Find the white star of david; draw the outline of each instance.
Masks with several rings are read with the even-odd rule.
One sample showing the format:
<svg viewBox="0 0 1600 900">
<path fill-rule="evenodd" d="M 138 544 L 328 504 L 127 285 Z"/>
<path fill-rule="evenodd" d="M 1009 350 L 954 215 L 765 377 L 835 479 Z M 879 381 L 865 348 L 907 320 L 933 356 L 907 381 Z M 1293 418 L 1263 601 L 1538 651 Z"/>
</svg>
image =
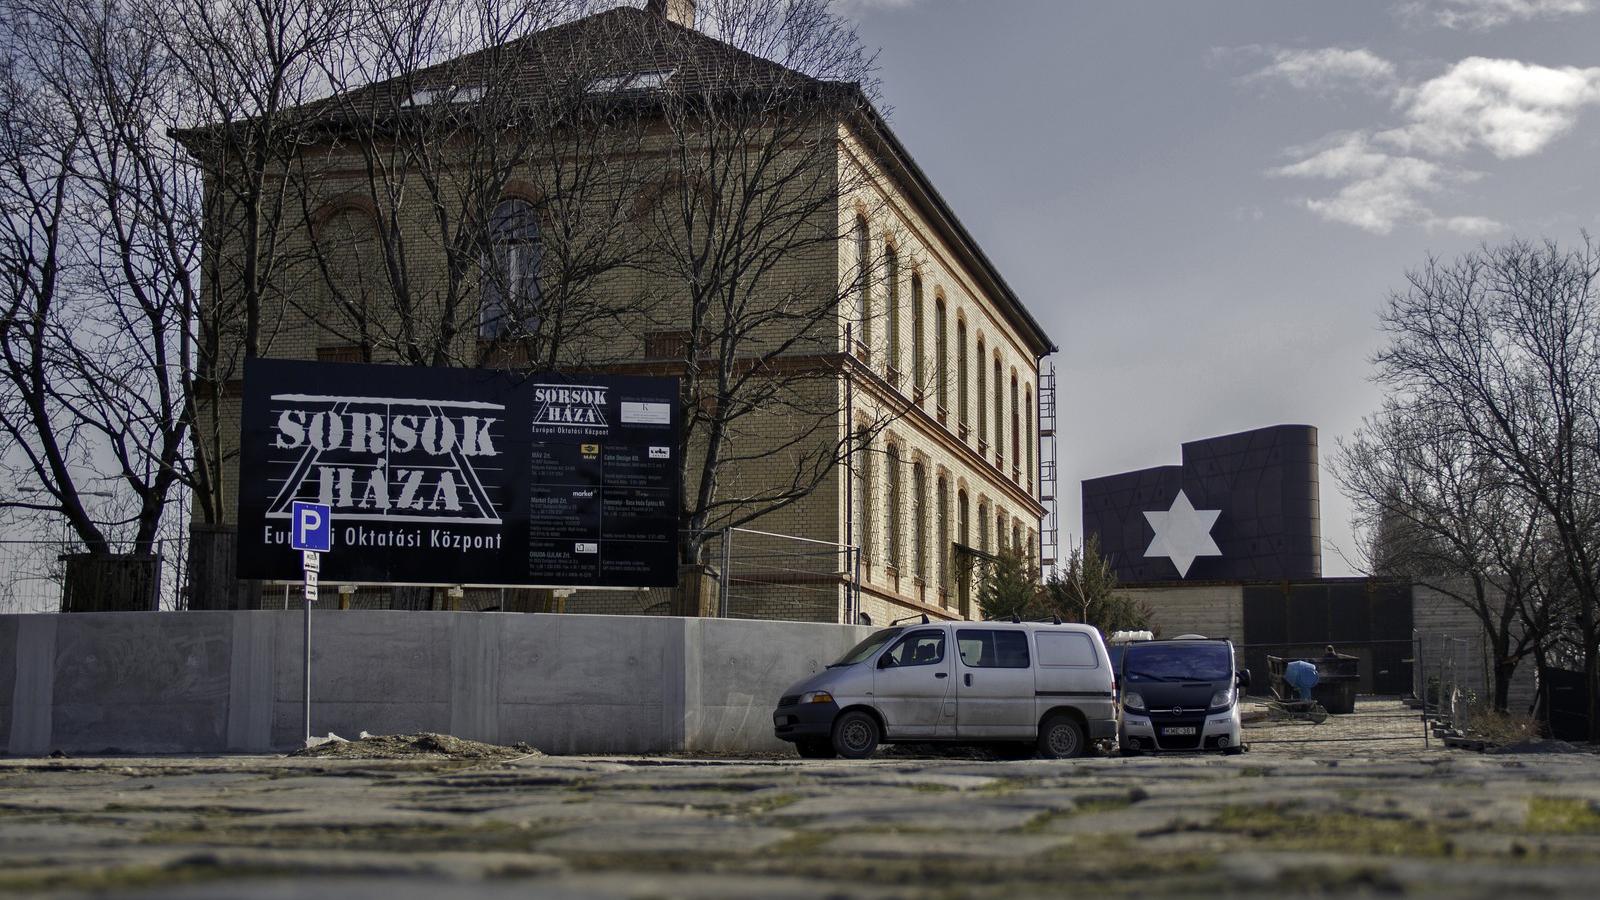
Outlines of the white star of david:
<svg viewBox="0 0 1600 900">
<path fill-rule="evenodd" d="M 1201 556 L 1222 556 L 1221 552 L 1210 532 L 1220 514 L 1220 510 L 1196 510 L 1181 488 L 1168 511 L 1144 511 L 1144 515 L 1154 531 L 1154 538 L 1144 554 L 1145 558 L 1168 557 L 1178 570 L 1180 578 L 1185 577 L 1195 558 Z"/>
</svg>

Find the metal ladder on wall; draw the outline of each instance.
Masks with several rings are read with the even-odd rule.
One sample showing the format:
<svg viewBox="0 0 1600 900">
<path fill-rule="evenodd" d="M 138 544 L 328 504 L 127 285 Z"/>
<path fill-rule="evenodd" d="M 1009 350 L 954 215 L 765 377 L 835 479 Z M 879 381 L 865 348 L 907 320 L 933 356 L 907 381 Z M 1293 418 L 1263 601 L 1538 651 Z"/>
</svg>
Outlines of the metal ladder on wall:
<svg viewBox="0 0 1600 900">
<path fill-rule="evenodd" d="M 1048 362 L 1040 369 L 1038 387 L 1039 419 L 1038 444 L 1039 458 L 1039 498 L 1046 511 L 1041 528 L 1041 568 L 1048 569 L 1056 565 L 1059 551 L 1059 531 L 1057 493 L 1056 422 L 1056 395 L 1054 364 Z"/>
</svg>

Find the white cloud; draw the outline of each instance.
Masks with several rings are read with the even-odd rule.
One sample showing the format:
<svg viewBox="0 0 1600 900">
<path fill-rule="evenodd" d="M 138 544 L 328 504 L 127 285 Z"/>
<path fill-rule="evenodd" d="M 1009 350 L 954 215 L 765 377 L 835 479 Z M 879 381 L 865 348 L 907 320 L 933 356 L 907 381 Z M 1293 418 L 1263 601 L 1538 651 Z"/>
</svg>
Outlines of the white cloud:
<svg viewBox="0 0 1600 900">
<path fill-rule="evenodd" d="M 1401 0 L 1395 7 L 1397 13 L 1406 21 L 1417 24 L 1431 24 L 1453 29 L 1485 30 L 1516 22 L 1585 14 L 1596 9 L 1596 0 Z"/>
<path fill-rule="evenodd" d="M 1313 178 L 1346 182 L 1333 197 L 1301 200 L 1307 209 L 1327 220 L 1350 225 L 1378 234 L 1389 234 L 1398 224 L 1434 222 L 1440 220 L 1423 202 L 1422 197 L 1440 192 L 1453 183 L 1470 180 L 1475 176 L 1422 158 L 1395 155 L 1374 146 L 1371 136 L 1363 131 L 1334 135 L 1318 148 L 1302 148 L 1300 152 L 1309 154 L 1299 161 L 1270 170 L 1268 174 L 1276 177 Z"/>
<path fill-rule="evenodd" d="M 1480 216 L 1454 216 L 1450 217 L 1436 217 L 1423 223 L 1429 229 L 1441 229 L 1467 236 L 1485 236 L 1506 230 L 1507 226 L 1495 220 Z"/>
<path fill-rule="evenodd" d="M 1363 48 L 1352 49 L 1332 48 L 1310 49 L 1261 48 L 1273 58 L 1268 65 L 1246 76 L 1244 80 L 1255 82 L 1281 81 L 1297 89 L 1325 91 L 1338 88 L 1353 87 L 1380 92 L 1386 91 L 1394 80 L 1395 68 L 1392 63 Z"/>
<path fill-rule="evenodd" d="M 1480 146 L 1502 159 L 1531 156 L 1571 129 L 1584 106 L 1600 104 L 1600 68 L 1553 68 L 1527 64 L 1515 60 L 1474 57 L 1457 62 L 1449 71 L 1403 92 L 1401 101 L 1410 124 L 1384 133 L 1381 137 L 1402 149 L 1440 154 L 1458 154 Z"/>
<path fill-rule="evenodd" d="M 1442 74 L 1422 82 L 1393 88 L 1394 104 L 1405 121 L 1395 127 L 1338 133 L 1311 147 L 1291 148 L 1289 154 L 1299 160 L 1268 171 L 1273 177 L 1321 179 L 1343 183 L 1332 196 L 1301 200 L 1304 207 L 1324 218 L 1384 235 L 1403 223 L 1474 236 L 1502 230 L 1503 224 L 1481 215 L 1440 215 L 1430 208 L 1430 199 L 1481 176 L 1462 167 L 1458 160 L 1471 152 L 1485 152 L 1501 160 L 1532 157 L 1572 129 L 1587 106 L 1600 106 L 1600 68 L 1546 67 L 1513 60 L 1474 57 L 1458 61 Z M 1353 71 L 1360 67 L 1340 50 L 1334 70 Z M 1366 66 L 1374 78 L 1385 70 Z M 1300 87 L 1317 83 L 1308 77 Z M 1251 78 L 1273 70 L 1272 65 Z"/>
<path fill-rule="evenodd" d="M 1503 224 L 1483 216 L 1440 216 L 1425 201 L 1428 197 L 1448 191 L 1453 186 L 1478 179 L 1480 174 L 1415 156 L 1397 155 L 1375 145 L 1373 136 L 1363 131 L 1335 134 L 1315 147 L 1299 148 L 1303 159 L 1268 171 L 1274 177 L 1313 178 L 1345 182 L 1332 197 L 1301 199 L 1302 206 L 1326 220 L 1349 225 L 1377 234 L 1388 234 L 1400 225 L 1409 224 L 1471 236 L 1482 236 L 1503 230 Z"/>
</svg>

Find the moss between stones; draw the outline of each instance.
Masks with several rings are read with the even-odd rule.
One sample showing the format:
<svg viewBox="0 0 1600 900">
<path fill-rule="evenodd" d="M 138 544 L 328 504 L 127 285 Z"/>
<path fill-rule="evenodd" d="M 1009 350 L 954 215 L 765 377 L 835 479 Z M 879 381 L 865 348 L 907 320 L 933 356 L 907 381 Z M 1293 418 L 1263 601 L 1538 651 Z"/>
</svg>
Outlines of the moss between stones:
<svg viewBox="0 0 1600 900">
<path fill-rule="evenodd" d="M 1600 834 L 1600 813 L 1590 801 L 1578 798 L 1544 797 L 1533 797 L 1529 803 L 1529 809 L 1525 827 L 1528 832 L 1544 834 Z"/>
<path fill-rule="evenodd" d="M 284 874 L 256 868 L 229 868 L 207 863 L 185 861 L 166 866 L 146 865 L 100 868 L 61 870 L 43 873 L 13 873 L 0 871 L 0 891 L 31 893 L 45 891 L 62 891 L 103 892 L 214 881 L 221 879 Z"/>
<path fill-rule="evenodd" d="M 1428 857 L 1449 856 L 1455 851 L 1450 834 L 1462 828 L 1448 829 L 1431 822 L 1357 815 L 1345 812 L 1327 812 L 1291 810 L 1276 806 L 1236 806 L 1225 807 L 1208 830 L 1247 836 L 1258 842 L 1258 848 L 1269 849 Z"/>
</svg>

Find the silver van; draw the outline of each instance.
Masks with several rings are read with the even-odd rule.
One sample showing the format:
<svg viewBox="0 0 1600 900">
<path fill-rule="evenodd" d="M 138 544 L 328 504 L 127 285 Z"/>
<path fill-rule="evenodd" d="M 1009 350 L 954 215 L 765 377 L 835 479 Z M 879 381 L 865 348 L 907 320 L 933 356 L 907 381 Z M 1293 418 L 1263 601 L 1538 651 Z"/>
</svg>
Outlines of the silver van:
<svg viewBox="0 0 1600 900">
<path fill-rule="evenodd" d="M 773 715 L 776 737 L 794 743 L 801 756 L 809 758 L 868 758 L 882 741 L 1000 741 L 1033 743 L 1042 757 L 1061 758 L 1083 755 L 1091 741 L 1113 738 L 1117 729 L 1111 665 L 1100 632 L 1089 626 L 1073 624 L 962 622 L 897 626 L 877 631 L 824 670 L 788 688 Z"/>
</svg>

